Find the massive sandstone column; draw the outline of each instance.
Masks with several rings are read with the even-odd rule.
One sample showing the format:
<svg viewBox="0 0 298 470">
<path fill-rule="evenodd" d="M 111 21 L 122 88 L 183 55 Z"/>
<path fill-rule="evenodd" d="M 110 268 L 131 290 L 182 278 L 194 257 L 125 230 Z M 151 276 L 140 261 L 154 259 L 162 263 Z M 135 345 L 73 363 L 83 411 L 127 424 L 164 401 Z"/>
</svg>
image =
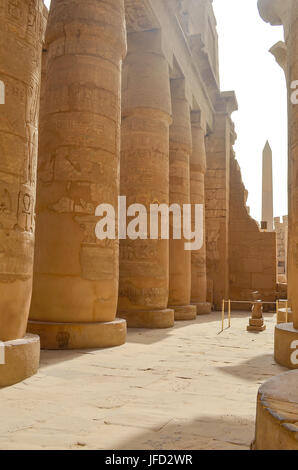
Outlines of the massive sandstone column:
<svg viewBox="0 0 298 470">
<path fill-rule="evenodd" d="M 127 196 L 127 206 L 134 204 L 144 204 L 149 214 L 150 204 L 169 204 L 169 127 L 171 120 L 171 96 L 168 64 L 162 50 L 161 30 L 154 30 L 149 32 L 128 34 L 128 54 L 124 64 L 123 77 L 122 135 L 121 150 L 121 196 Z M 174 325 L 174 310 L 167 309 L 169 292 L 169 240 L 161 239 L 160 234 L 158 239 L 120 240 L 120 288 L 118 310 L 119 315 L 127 320 L 129 327 L 167 328 Z"/>
<path fill-rule="evenodd" d="M 192 149 L 192 142 L 190 112 L 190 107 L 186 97 L 185 80 L 181 79 L 171 80 L 171 87 L 173 122 L 170 128 L 170 205 L 174 204 L 179 206 L 181 213 L 181 223 L 182 221 L 183 204 L 190 204 L 190 156 Z M 169 308 L 175 309 L 175 320 L 190 320 L 196 318 L 196 307 L 190 305 L 191 291 L 191 251 L 185 250 L 185 244 L 187 240 L 183 238 L 183 229 L 181 239 L 173 239 L 173 217 L 171 219 L 169 252 L 170 256 L 169 266 L 170 268 L 169 291 Z"/>
<path fill-rule="evenodd" d="M 191 204 L 202 204 L 204 207 L 204 239 L 203 246 L 200 250 L 192 251 L 191 258 L 191 302 L 196 306 L 198 315 L 211 313 L 211 304 L 206 301 L 207 295 L 206 253 L 205 226 L 205 184 L 206 164 L 205 131 L 200 112 L 192 112 L 192 136 L 193 148 L 190 160 L 190 190 Z"/>
<path fill-rule="evenodd" d="M 26 332 L 32 289 L 34 242 L 34 219 L 36 184 L 39 97 L 41 66 L 41 52 L 47 12 L 41 0 L 16 2 L 2 0 L 0 8 L 0 81 L 4 94 L 4 104 L 0 103 L 0 340 L 5 342 L 5 365 L 0 364 L 0 387 L 22 380 L 36 372 L 39 362 L 39 338 L 31 335 L 24 336 Z"/>
<path fill-rule="evenodd" d="M 41 116 L 37 200 L 37 221 L 35 265 L 33 295 L 30 317 L 30 331 L 40 333 L 42 347 L 49 349 L 114 346 L 125 342 L 126 326 L 124 320 L 115 320 L 118 291 L 118 240 L 98 240 L 95 235 L 95 227 L 98 220 L 95 216 L 96 207 L 102 203 L 112 204 L 117 212 L 117 200 L 119 193 L 119 174 L 121 70 L 122 60 L 126 52 L 126 34 L 123 0 L 52 0 L 46 39 L 47 54 L 46 77 Z"/>
</svg>

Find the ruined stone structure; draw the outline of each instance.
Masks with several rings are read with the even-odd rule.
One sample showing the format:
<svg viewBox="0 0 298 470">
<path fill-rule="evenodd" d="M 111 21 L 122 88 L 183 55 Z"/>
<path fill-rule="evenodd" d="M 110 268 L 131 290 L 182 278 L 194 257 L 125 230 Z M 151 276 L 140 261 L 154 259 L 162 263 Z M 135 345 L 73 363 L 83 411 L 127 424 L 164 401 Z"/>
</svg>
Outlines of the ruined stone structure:
<svg viewBox="0 0 298 470">
<path fill-rule="evenodd" d="M 265 232 L 261 231 L 256 221 L 250 216 L 246 205 L 247 199 L 247 192 L 242 181 L 240 169 L 232 151 L 230 163 L 230 199 L 229 206 L 230 210 L 229 217 L 229 243 L 230 247 L 229 258 L 229 290 L 231 299 L 245 301 L 251 299 L 251 293 L 256 290 L 258 291 L 262 300 L 268 302 L 275 302 L 276 278 L 276 234 L 273 232 Z M 249 304 L 236 304 L 232 308 L 248 310 Z"/>
<path fill-rule="evenodd" d="M 39 98 L 41 67 L 41 55 L 47 12 L 41 0 L 17 2 L 5 0 L 0 5 L 0 80 L 3 85 L 4 99 L 0 107 L 0 340 L 5 342 L 5 362 L 0 369 L 0 386 L 12 384 L 29 376 L 37 371 L 39 363 L 39 338 L 31 335 L 25 336 L 32 292 L 32 285 L 35 227 L 34 218 L 36 179 Z"/>
<path fill-rule="evenodd" d="M 88 0 L 52 0 L 43 55 L 41 101 L 39 95 L 41 64 L 41 43 L 46 11 L 38 0 L 24 1 L 21 11 L 18 3 L 6 0 L 5 9 L 0 7 L 1 41 L 9 43 L 14 54 L 0 56 L 0 79 L 7 84 L 9 101 L 1 108 L 0 167 L 0 236 L 5 243 L 0 260 L 0 340 L 22 338 L 25 333 L 31 295 L 37 146 L 38 105 L 40 101 L 36 220 L 36 236 L 33 291 L 28 331 L 39 335 L 43 349 L 65 349 L 115 346 L 125 343 L 126 327 L 171 328 L 176 320 L 194 319 L 196 315 L 210 313 L 212 304 L 220 310 L 222 299 L 249 300 L 252 290 L 259 290 L 262 299 L 273 300 L 276 287 L 276 253 L 275 234 L 261 232 L 249 215 L 246 204 L 247 195 L 233 149 L 236 136 L 231 116 L 237 108 L 235 92 L 222 92 L 219 85 L 218 40 L 211 0 Z M 136 240 L 126 238 L 125 227 L 120 227 L 119 240 L 98 240 L 95 230 L 99 219 L 105 215 L 97 211 L 100 204 L 112 204 L 117 215 L 119 194 L 125 196 L 127 207 L 136 204 L 127 219 L 137 216 L 139 203 L 149 209 L 151 204 L 203 204 L 205 218 L 203 242 L 200 249 L 190 253 L 184 250 L 184 240 L 163 239 L 161 231 L 154 240 L 142 231 Z M 23 112 L 16 113 L 20 102 Z M 12 160 L 11 152 L 20 157 Z M 7 246 L 7 233 L 12 243 Z"/>
<path fill-rule="evenodd" d="M 289 102 L 288 106 L 289 120 L 289 223 L 288 246 L 288 273 L 289 299 L 293 314 L 293 323 L 283 323 L 276 326 L 275 337 L 275 358 L 277 362 L 289 368 L 298 368 L 297 352 L 298 338 L 298 297 L 297 286 L 298 274 L 297 251 L 298 230 L 297 181 L 298 147 L 298 133 L 297 129 L 298 117 L 298 108 L 296 101 L 292 99 L 292 90 L 295 86 L 298 75 L 298 4 L 296 0 L 259 0 L 258 4 L 262 18 L 273 25 L 284 25 L 285 43 L 278 43 L 272 50 L 279 64 L 284 68 L 289 92 Z M 298 412 L 298 370 L 289 373 L 283 374 L 268 381 L 260 388 L 258 396 L 256 430 L 254 449 L 285 449 L 298 450 L 297 432 Z"/>
<path fill-rule="evenodd" d="M 278 283 L 287 283 L 287 272 L 288 238 L 288 216 L 283 216 L 281 221 L 279 217 L 274 217 L 274 228 L 276 233 L 277 249 L 277 261 Z"/>
</svg>

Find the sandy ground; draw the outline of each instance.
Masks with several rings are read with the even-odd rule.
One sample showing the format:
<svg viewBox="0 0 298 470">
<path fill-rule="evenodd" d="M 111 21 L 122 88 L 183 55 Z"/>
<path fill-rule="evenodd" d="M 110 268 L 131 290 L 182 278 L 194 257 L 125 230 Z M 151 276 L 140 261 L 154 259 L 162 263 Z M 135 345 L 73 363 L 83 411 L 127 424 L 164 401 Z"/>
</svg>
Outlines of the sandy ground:
<svg viewBox="0 0 298 470">
<path fill-rule="evenodd" d="M 275 322 L 275 314 L 265 314 L 267 330 L 258 334 L 245 332 L 249 314 L 233 312 L 232 327 L 219 334 L 221 327 L 219 312 L 199 318 L 195 322 L 178 322 L 173 330 L 129 330 L 126 345 L 113 349 L 86 351 L 42 351 L 41 366 L 37 375 L 17 385 L 0 390 L 0 449 L 188 449 L 248 449 L 253 439 L 257 390 L 263 381 L 286 370 L 273 361 L 273 334 Z"/>
</svg>

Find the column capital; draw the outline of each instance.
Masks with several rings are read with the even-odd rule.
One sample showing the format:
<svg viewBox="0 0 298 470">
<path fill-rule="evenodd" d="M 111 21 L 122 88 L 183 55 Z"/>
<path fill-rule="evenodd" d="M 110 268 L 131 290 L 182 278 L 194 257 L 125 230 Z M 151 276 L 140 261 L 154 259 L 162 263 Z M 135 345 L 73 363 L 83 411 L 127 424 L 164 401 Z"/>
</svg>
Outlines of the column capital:
<svg viewBox="0 0 298 470">
<path fill-rule="evenodd" d="M 271 24 L 273 26 L 280 25 L 284 25 L 286 38 L 288 33 L 290 18 L 290 7 L 293 0 L 258 0 L 258 7 L 261 18 L 266 22 Z"/>
<path fill-rule="evenodd" d="M 217 100 L 216 107 L 218 112 L 222 112 L 227 114 L 230 116 L 233 112 L 238 110 L 238 104 L 236 95 L 235 91 L 224 91 L 226 92 L 221 92 Z"/>
<path fill-rule="evenodd" d="M 207 131 L 207 127 L 206 120 L 204 116 L 201 111 L 192 111 L 191 114 L 191 123 L 192 127 L 201 129 L 204 131 L 204 135 L 206 135 Z"/>
<path fill-rule="evenodd" d="M 171 91 L 172 99 L 180 100 L 184 100 L 188 102 L 188 103 L 191 108 L 192 102 L 192 91 L 187 82 L 185 78 L 180 78 L 176 79 L 171 79 L 170 82 Z"/>
</svg>

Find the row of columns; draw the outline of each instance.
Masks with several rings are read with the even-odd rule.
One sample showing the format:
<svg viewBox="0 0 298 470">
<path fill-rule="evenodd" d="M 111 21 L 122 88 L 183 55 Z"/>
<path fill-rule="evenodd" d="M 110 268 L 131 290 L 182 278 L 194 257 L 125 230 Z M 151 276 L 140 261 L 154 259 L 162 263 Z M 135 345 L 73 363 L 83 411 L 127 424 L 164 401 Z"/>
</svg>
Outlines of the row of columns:
<svg viewBox="0 0 298 470">
<path fill-rule="evenodd" d="M 0 291 L 0 341 L 15 340 L 24 336 L 31 302 L 29 333 L 40 335 L 42 348 L 55 349 L 116 346 L 125 342 L 126 325 L 136 327 L 164 328 L 173 326 L 174 320 L 193 319 L 199 313 L 209 313 L 212 307 L 206 301 L 206 249 L 191 253 L 184 250 L 185 240 L 143 239 L 133 240 L 125 239 L 117 240 L 97 240 L 95 233 L 95 208 L 104 202 L 117 208 L 119 194 L 127 196 L 127 204 L 144 204 L 148 211 L 150 204 L 204 204 L 204 176 L 206 169 L 205 130 L 200 113 L 191 113 L 183 79 L 170 80 L 168 63 L 163 52 L 161 30 L 129 34 L 127 59 L 122 63 L 127 51 L 124 0 L 87 1 L 52 0 L 47 29 L 44 57 L 37 179 L 36 174 L 38 109 L 42 43 L 41 28 L 26 31 L 26 44 L 12 56 L 0 63 L 0 80 L 9 76 L 26 84 L 24 112 L 18 114 L 19 122 L 17 130 L 9 128 L 16 114 L 20 96 L 9 95 L 3 112 L 8 114 L 8 124 L 1 129 L 4 160 L 0 164 L 2 193 L 8 202 L 0 214 L 0 241 L 8 247 L 1 258 Z M 33 292 L 31 301 L 34 235 L 34 213 L 36 180 L 37 184 L 36 231 Z M 12 43 L 14 30 L 5 26 L 6 16 L 1 16 L 1 36 Z M 46 17 L 41 1 L 36 3 L 39 16 Z M 17 77 L 19 59 L 27 76 Z M 19 162 L 17 167 L 11 163 L 17 152 Z M 24 1 L 26 11 L 29 15 L 29 1 Z"/>
</svg>

